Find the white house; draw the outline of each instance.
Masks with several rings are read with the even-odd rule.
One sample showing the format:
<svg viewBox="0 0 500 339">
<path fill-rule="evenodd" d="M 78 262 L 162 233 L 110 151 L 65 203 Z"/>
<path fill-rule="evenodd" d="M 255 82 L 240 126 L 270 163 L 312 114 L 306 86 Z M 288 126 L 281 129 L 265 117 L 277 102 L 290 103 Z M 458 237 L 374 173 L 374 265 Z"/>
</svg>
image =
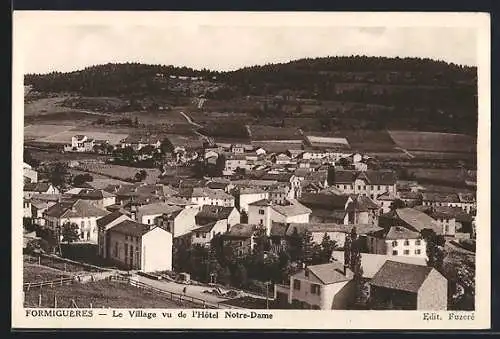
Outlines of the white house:
<svg viewBox="0 0 500 339">
<path fill-rule="evenodd" d="M 212 239 L 218 234 L 223 234 L 228 231 L 227 224 L 226 220 L 217 220 L 219 221 L 211 222 L 208 224 L 197 228 L 192 231 L 191 242 L 192 245 L 196 245 L 196 244 L 204 246 L 209 246 Z"/>
<path fill-rule="evenodd" d="M 154 224 L 172 233 L 174 238 L 184 237 L 199 226 L 196 223 L 196 216 L 200 211 L 201 207 L 197 206 L 189 207 L 182 209 L 163 214 L 155 218 Z"/>
<path fill-rule="evenodd" d="M 239 211 L 234 207 L 226 207 L 210 205 L 203 205 L 200 211 L 196 214 L 195 218 L 196 224 L 201 226 L 206 225 L 216 221 L 223 221 L 226 225 L 227 232 L 233 226 L 241 222 L 241 215 Z"/>
<path fill-rule="evenodd" d="M 38 172 L 35 170 L 28 164 L 24 162 L 23 165 L 23 174 L 24 182 L 27 183 L 37 183 L 38 181 Z"/>
<path fill-rule="evenodd" d="M 127 220 L 132 221 L 127 215 L 123 214 L 118 211 L 116 211 L 96 220 L 98 230 L 98 248 L 99 256 L 106 259 L 110 256 L 109 245 L 109 234 L 108 230 L 114 226 L 122 222 Z"/>
<path fill-rule="evenodd" d="M 426 258 L 426 242 L 419 233 L 402 226 L 393 226 L 391 228 L 373 232 L 367 235 L 367 245 L 369 253 L 377 254 L 381 254 L 389 256 L 408 256 Z"/>
<path fill-rule="evenodd" d="M 117 264 L 126 268 L 140 270 L 144 272 L 150 272 L 172 270 L 172 256 L 173 238 L 171 233 L 159 227 L 141 224 L 130 220 L 126 220 L 119 223 L 108 230 L 109 234 L 110 254 L 109 258 Z"/>
<path fill-rule="evenodd" d="M 295 200 L 289 200 L 287 205 L 281 205 L 275 204 L 269 200 L 264 199 L 248 205 L 248 223 L 251 224 L 264 226 L 266 229 L 266 235 L 270 235 L 273 222 L 278 223 L 308 223 L 311 210 Z"/>
<path fill-rule="evenodd" d="M 397 194 L 396 185 L 397 178 L 395 172 L 387 170 L 371 170 L 363 171 L 341 170 L 335 170 L 334 175 L 334 186 L 342 192 L 346 194 L 359 194 L 367 196 L 372 199 L 376 199 L 376 197 L 386 192 Z"/>
<path fill-rule="evenodd" d="M 235 173 L 237 169 L 246 170 L 250 169 L 251 167 L 248 162 L 246 156 L 243 154 L 236 154 L 226 153 L 225 158 L 225 166 L 223 170 L 223 175 L 231 175 Z"/>
<path fill-rule="evenodd" d="M 66 145 L 64 146 L 64 150 L 68 152 L 92 152 L 94 147 L 95 141 L 93 138 L 90 138 L 85 135 L 76 135 L 72 137 L 71 141 L 71 145 Z"/>
<path fill-rule="evenodd" d="M 187 189 L 180 192 L 178 196 L 186 199 L 200 206 L 207 205 L 212 205 L 230 207 L 234 207 L 235 200 L 233 196 L 227 193 L 221 189 L 212 189 L 205 187 L 194 187 L 196 188 Z"/>
<path fill-rule="evenodd" d="M 261 187 L 240 187 L 237 191 L 239 198 L 239 204 L 240 212 L 248 212 L 248 205 L 254 202 L 265 199 L 269 199 L 269 192 Z"/>
<path fill-rule="evenodd" d="M 43 182 L 37 182 L 35 183 L 30 183 L 24 184 L 23 191 L 23 197 L 26 199 L 30 199 L 35 195 L 40 195 L 38 194 L 47 195 L 56 195 L 60 194 L 60 191 L 56 187 L 49 183 Z"/>
<path fill-rule="evenodd" d="M 278 304 L 283 306 L 292 304 L 292 308 L 324 310 L 341 309 L 347 309 L 350 304 L 354 301 L 355 295 L 355 285 L 353 281 L 353 272 L 338 261 L 325 264 L 309 266 L 291 276 L 289 285 L 283 285 L 275 284 L 275 299 Z"/>
<path fill-rule="evenodd" d="M 153 203 L 145 205 L 138 207 L 136 214 L 136 221 L 140 223 L 150 225 L 154 224 L 155 219 L 163 214 L 167 214 L 175 212 L 182 210 L 181 207 L 162 202 Z"/>
<path fill-rule="evenodd" d="M 26 199 L 23 199 L 23 218 L 32 218 L 32 208 L 30 200 Z"/>
<path fill-rule="evenodd" d="M 61 226 L 68 222 L 77 224 L 79 228 L 78 230 L 80 241 L 84 241 L 96 244 L 98 243 L 98 236 L 97 219 L 98 219 L 110 213 L 109 212 L 99 208 L 88 202 L 81 200 L 76 200 L 75 202 L 65 203 L 56 203 L 45 211 L 43 215 L 45 220 L 45 224 L 57 232 L 60 232 Z"/>
</svg>

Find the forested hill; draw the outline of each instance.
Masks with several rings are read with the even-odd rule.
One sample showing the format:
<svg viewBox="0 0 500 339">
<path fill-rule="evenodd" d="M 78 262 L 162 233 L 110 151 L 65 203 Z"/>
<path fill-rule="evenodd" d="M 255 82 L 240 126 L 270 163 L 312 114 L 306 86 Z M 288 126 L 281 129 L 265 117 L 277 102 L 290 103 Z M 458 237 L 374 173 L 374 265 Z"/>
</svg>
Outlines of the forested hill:
<svg viewBox="0 0 500 339">
<path fill-rule="evenodd" d="M 198 96 L 202 94 L 208 99 L 229 100 L 250 96 L 267 97 L 285 101 L 285 105 L 295 105 L 295 99 L 312 99 L 323 107 L 317 114 L 339 123 L 347 119 L 370 122 L 365 127 L 373 129 L 390 127 L 397 128 L 408 126 L 429 130 L 434 123 L 437 131 L 475 133 L 477 124 L 477 68 L 466 67 L 428 59 L 351 56 L 308 59 L 302 59 L 286 63 L 249 67 L 230 72 L 216 72 L 169 66 L 146 65 L 134 63 L 93 66 L 80 71 L 68 73 L 52 73 L 43 75 L 27 74 L 24 81 L 37 92 L 77 92 L 84 96 L 118 96 L 124 98 L 188 96 Z M 271 116 L 289 112 L 266 109 L 262 114 Z M 293 114 L 307 114 L 298 107 Z M 179 75 L 185 83 L 180 84 Z"/>
</svg>

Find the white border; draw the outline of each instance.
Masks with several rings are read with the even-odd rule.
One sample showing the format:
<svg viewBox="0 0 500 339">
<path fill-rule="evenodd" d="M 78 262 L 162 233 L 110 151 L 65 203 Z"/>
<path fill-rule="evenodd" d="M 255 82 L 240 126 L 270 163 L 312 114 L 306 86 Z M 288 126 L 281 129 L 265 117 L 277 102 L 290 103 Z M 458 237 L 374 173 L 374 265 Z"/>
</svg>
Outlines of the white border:
<svg viewBox="0 0 500 339">
<path fill-rule="evenodd" d="M 12 199 L 12 328 L 120 328 L 124 329 L 141 328 L 171 329 L 182 328 L 254 329 L 485 329 L 490 327 L 490 268 L 491 263 L 490 230 L 490 19 L 487 13 L 314 13 L 203 12 L 80 12 L 18 11 L 13 14 L 13 98 Z M 206 25 L 259 26 L 327 26 L 362 27 L 370 26 L 385 27 L 469 27 L 477 29 L 478 91 L 479 97 L 478 158 L 478 182 L 477 247 L 476 308 L 473 321 L 423 321 L 423 312 L 411 311 L 272 311 L 273 320 L 251 319 L 224 319 L 224 311 L 219 310 L 219 319 L 164 319 L 160 317 L 150 320 L 96 316 L 89 318 L 72 318 L 26 317 L 22 303 L 22 227 L 20 221 L 22 217 L 22 177 L 21 173 L 23 148 L 23 52 L 19 42 L 30 25 L 39 22 L 52 25 L 66 25 L 93 24 L 118 25 L 127 22 L 136 25 L 175 25 L 179 26 Z M 449 312 L 438 312 L 445 320 Z M 172 310 L 174 316 L 181 310 Z M 160 310 L 150 310 L 160 314 Z"/>
</svg>

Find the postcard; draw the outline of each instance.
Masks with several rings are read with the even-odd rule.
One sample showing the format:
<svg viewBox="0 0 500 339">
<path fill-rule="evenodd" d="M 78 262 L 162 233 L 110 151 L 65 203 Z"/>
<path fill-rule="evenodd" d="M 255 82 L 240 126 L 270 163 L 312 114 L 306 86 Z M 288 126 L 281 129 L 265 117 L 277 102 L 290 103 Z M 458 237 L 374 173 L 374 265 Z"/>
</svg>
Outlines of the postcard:
<svg viewBox="0 0 500 339">
<path fill-rule="evenodd" d="M 254 12 L 87 12 L 15 11 L 13 16 L 12 329 L 63 328 L 106 329 L 400 329 L 486 329 L 490 327 L 490 17 L 486 13 Z"/>
</svg>

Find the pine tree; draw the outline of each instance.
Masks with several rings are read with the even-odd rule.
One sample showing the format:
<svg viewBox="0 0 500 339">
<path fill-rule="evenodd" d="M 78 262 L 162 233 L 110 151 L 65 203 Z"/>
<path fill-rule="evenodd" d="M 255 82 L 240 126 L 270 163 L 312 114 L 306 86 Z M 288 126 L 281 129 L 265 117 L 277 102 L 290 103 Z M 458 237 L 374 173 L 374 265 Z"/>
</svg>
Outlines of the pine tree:
<svg viewBox="0 0 500 339">
<path fill-rule="evenodd" d="M 302 262 L 308 265 L 312 263 L 313 256 L 314 252 L 314 247 L 312 234 L 309 230 L 305 230 L 303 235 L 302 238 Z"/>
</svg>

